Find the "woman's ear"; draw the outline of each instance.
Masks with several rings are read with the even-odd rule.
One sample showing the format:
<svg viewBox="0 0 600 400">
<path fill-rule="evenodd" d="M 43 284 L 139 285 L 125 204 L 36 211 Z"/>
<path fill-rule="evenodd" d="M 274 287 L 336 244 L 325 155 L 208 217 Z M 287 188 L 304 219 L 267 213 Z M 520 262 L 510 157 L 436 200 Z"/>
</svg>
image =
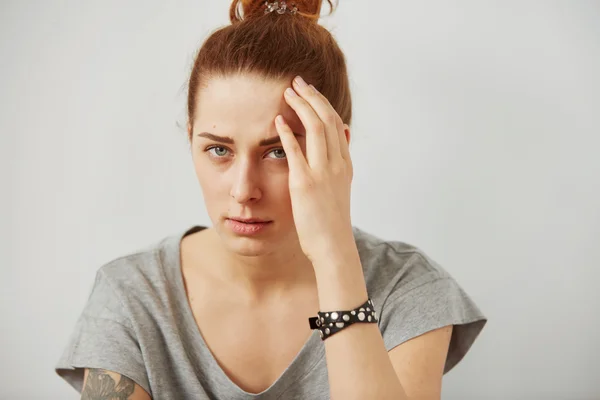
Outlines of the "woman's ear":
<svg viewBox="0 0 600 400">
<path fill-rule="evenodd" d="M 344 131 L 348 145 L 350 145 L 351 135 L 350 129 L 349 125 L 345 124 L 344 125 Z"/>
<path fill-rule="evenodd" d="M 188 137 L 188 141 L 191 142 L 192 140 L 192 127 L 191 123 L 188 122 L 187 127 Z"/>
</svg>

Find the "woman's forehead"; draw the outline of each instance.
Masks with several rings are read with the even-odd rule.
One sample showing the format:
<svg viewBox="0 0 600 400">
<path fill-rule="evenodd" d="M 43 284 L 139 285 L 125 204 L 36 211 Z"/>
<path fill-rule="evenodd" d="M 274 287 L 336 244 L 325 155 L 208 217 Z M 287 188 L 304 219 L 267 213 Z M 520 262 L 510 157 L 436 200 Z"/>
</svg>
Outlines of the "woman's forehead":
<svg viewBox="0 0 600 400">
<path fill-rule="evenodd" d="M 303 128 L 294 110 L 288 105 L 283 96 L 284 90 L 289 86 L 289 82 L 270 80 L 252 76 L 237 75 L 229 77 L 211 79 L 200 91 L 197 96 L 198 100 L 195 125 L 200 125 L 204 128 L 228 131 L 228 135 L 233 135 L 238 131 L 250 133 L 254 132 L 259 135 L 266 130 L 275 133 L 274 118 L 281 113 L 296 133 L 304 133 Z"/>
<path fill-rule="evenodd" d="M 283 100 L 283 92 L 290 83 L 282 80 L 278 81 L 267 79 L 257 77 L 253 75 L 232 75 L 234 76 L 212 78 L 199 90 L 198 97 L 198 102 L 205 106 L 207 105 L 202 103 L 216 103 L 221 107 L 238 104 L 246 104 L 250 103 L 255 108 L 276 107 L 286 103 Z"/>
</svg>

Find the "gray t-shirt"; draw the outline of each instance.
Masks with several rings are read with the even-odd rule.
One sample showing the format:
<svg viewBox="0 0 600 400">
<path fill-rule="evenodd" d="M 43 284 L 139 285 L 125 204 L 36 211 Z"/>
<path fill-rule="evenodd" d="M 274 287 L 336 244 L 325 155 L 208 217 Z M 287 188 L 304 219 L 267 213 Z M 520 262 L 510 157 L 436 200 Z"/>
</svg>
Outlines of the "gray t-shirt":
<svg viewBox="0 0 600 400">
<path fill-rule="evenodd" d="M 268 389 L 258 394 L 247 393 L 231 381 L 218 364 L 201 336 L 186 296 L 180 262 L 180 244 L 182 237 L 206 227 L 194 226 L 178 234 L 170 236 L 143 250 L 117 259 L 104 265 L 98 270 L 92 291 L 56 367 L 56 372 L 78 391 L 82 390 L 83 368 L 101 368 L 114 371 L 130 378 L 151 394 L 152 398 L 161 400 L 202 399 L 248 400 L 253 399 L 330 399 L 324 344 L 315 330 L 291 363 L 277 380 Z M 488 320 L 478 307 L 449 274 L 417 248 L 398 241 L 386 241 L 353 226 L 369 294 L 380 320 L 379 325 L 387 350 L 431 330 L 451 324 L 455 325 L 444 370 L 448 372 L 465 356 Z"/>
</svg>

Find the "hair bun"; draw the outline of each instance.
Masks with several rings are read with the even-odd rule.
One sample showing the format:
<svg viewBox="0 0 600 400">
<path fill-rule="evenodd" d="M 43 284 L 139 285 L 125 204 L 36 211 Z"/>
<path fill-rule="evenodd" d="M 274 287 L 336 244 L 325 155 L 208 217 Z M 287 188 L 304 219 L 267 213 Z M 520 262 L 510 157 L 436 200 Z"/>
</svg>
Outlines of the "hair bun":
<svg viewBox="0 0 600 400">
<path fill-rule="evenodd" d="M 263 0 L 233 0 L 230 9 L 230 19 L 231 23 L 235 23 L 259 17 L 264 15 L 267 1 Z M 294 16 L 302 16 L 315 22 L 319 21 L 323 0 L 288 0 L 284 2 L 290 7 L 297 6 L 297 14 Z M 331 0 L 327 0 L 330 6 L 330 14 L 332 13 L 335 7 Z M 242 13 L 240 13 L 240 5 L 241 9 Z"/>
</svg>

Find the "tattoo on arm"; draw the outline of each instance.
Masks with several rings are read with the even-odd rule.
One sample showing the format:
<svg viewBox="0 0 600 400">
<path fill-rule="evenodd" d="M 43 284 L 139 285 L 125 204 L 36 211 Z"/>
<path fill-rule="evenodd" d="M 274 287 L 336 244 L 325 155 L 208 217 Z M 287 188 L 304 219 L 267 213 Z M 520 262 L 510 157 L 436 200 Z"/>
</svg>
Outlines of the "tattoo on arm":
<svg viewBox="0 0 600 400">
<path fill-rule="evenodd" d="M 133 394 L 135 387 L 135 383 L 129 378 L 122 375 L 118 383 L 103 369 L 90 369 L 87 379 L 85 387 L 82 393 L 82 400 L 127 400 L 131 394 Z"/>
</svg>

